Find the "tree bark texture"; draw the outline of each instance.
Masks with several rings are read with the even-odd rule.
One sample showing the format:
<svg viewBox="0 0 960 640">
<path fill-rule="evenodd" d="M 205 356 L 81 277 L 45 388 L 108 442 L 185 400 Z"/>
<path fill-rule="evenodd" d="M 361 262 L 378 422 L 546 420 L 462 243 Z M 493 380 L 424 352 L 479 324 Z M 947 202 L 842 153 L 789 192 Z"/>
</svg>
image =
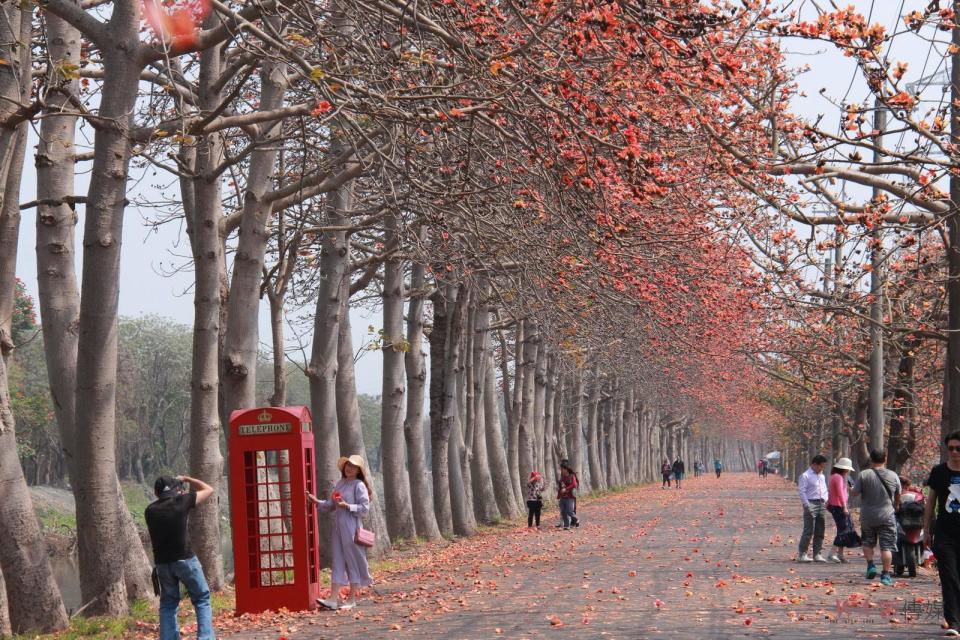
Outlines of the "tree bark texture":
<svg viewBox="0 0 960 640">
<path fill-rule="evenodd" d="M 359 454 L 367 463 L 368 473 L 371 473 L 364 439 L 356 386 L 354 358 L 349 311 L 349 277 L 343 277 L 340 300 L 341 307 L 338 325 L 338 371 L 335 384 L 336 388 L 337 421 L 341 455 Z M 371 502 L 367 518 L 367 527 L 376 534 L 376 542 L 370 553 L 375 557 L 380 556 L 390 547 L 392 536 L 389 534 L 381 496 L 376 494 L 371 497 Z M 350 272 L 348 264 L 344 272 Z"/>
<path fill-rule="evenodd" d="M 481 303 L 474 310 L 474 332 L 471 382 L 473 389 L 473 412 L 471 473 L 472 481 L 474 514 L 479 522 L 490 523 L 500 520 L 500 512 L 491 474 L 491 456 L 488 451 L 486 410 L 487 372 L 490 366 L 490 342 L 489 327 L 490 311 Z"/>
<path fill-rule="evenodd" d="M 500 405 L 497 389 L 495 367 L 492 351 L 488 356 L 488 364 L 485 375 L 484 409 L 485 433 L 491 477 L 499 512 L 502 517 L 513 519 L 522 513 L 512 488 L 513 475 L 508 464 L 499 411 Z"/>
<path fill-rule="evenodd" d="M 413 539 L 416 535 L 407 465 L 406 443 L 404 437 L 404 415 L 406 395 L 404 355 L 412 347 L 406 340 L 403 329 L 404 263 L 396 253 L 384 262 L 383 305 L 383 334 L 381 347 L 383 355 L 383 370 L 381 404 L 381 440 L 387 526 L 391 538 Z M 385 243 L 389 244 L 397 239 L 398 221 L 395 215 L 388 214 L 385 223 L 386 230 Z"/>
<path fill-rule="evenodd" d="M 442 285 L 438 284 L 437 290 L 431 298 L 434 320 L 430 336 L 430 423 L 431 433 L 434 506 L 438 525 L 445 538 L 454 535 L 454 527 L 450 491 L 450 438 L 456 416 L 456 370 L 459 364 L 463 319 L 463 312 L 459 289 L 454 285 Z"/>
<path fill-rule="evenodd" d="M 407 385 L 407 400 L 405 420 L 403 425 L 406 447 L 413 516 L 417 535 L 428 540 L 435 540 L 441 537 L 434 510 L 434 501 L 426 464 L 424 424 L 424 395 L 426 383 L 426 364 L 423 349 L 424 330 L 423 325 L 423 314 L 424 300 L 422 290 L 425 284 L 425 267 L 414 264 L 411 269 L 410 289 L 412 294 L 408 304 L 407 327 L 407 337 L 408 349 L 404 357 L 404 362 Z"/>
<path fill-rule="evenodd" d="M 14 417 L 11 408 L 5 358 L 0 357 L 0 569 L 3 573 L 8 601 L 10 622 L 14 632 L 18 633 L 58 631 L 67 627 L 68 619 L 49 561 L 46 544 L 37 519 L 17 453 Z M 0 283 L 6 289 L 12 289 L 12 283 Z"/>
<path fill-rule="evenodd" d="M 74 487 L 76 501 L 81 593 L 87 615 L 124 615 L 127 610 L 127 590 L 124 573 L 125 546 L 103 542 L 123 539 L 123 508 L 117 498 L 115 409 L 116 405 L 117 341 L 120 255 L 131 147 L 126 131 L 131 124 L 138 91 L 141 64 L 135 56 L 139 46 L 139 3 L 129 0 L 114 3 L 109 25 L 112 45 L 102 50 L 105 72 L 99 112 L 100 121 L 108 123 L 96 132 L 91 183 L 88 191 L 85 222 L 77 365 L 76 424 L 85 426 L 74 433 L 78 475 Z"/>
<path fill-rule="evenodd" d="M 525 483 L 536 463 L 534 440 L 536 436 L 535 415 L 536 369 L 540 338 L 538 329 L 530 320 L 524 320 L 524 339 L 517 366 L 522 370 L 522 380 L 521 384 L 522 394 L 518 435 L 518 471 L 521 484 Z"/>
<path fill-rule="evenodd" d="M 318 495 L 329 495 L 340 475 L 336 465 L 340 452 L 337 418 L 336 380 L 338 373 L 339 320 L 343 280 L 346 276 L 348 247 L 345 231 L 331 231 L 323 234 L 321 245 L 320 273 L 321 278 L 314 323 L 313 343 L 309 368 L 311 412 L 314 420 L 317 484 Z M 350 187 L 345 185 L 330 195 L 327 218 L 331 226 L 342 226 L 345 220 L 343 213 L 348 209 L 350 200 Z M 319 525 L 323 565 L 329 567 L 331 518 L 321 516 Z"/>
<path fill-rule="evenodd" d="M 223 139 L 217 132 L 198 139 L 196 147 L 194 174 L 183 189 L 191 197 L 183 199 L 194 264 L 194 317 L 192 341 L 190 429 L 190 474 L 218 490 L 223 471 L 223 459 L 220 447 L 222 428 L 219 401 L 220 396 L 219 363 L 221 332 L 220 320 L 223 302 L 221 298 L 221 271 L 224 259 L 220 228 L 222 217 L 222 181 L 216 169 L 224 160 Z M 225 584 L 221 545 L 219 491 L 213 498 L 198 506 L 189 521 L 191 541 L 212 590 L 219 591 Z M 221 77 L 221 46 L 201 52 L 199 76 L 199 103 L 202 114 L 210 113 L 220 105 L 222 95 L 213 86 Z M 204 25 L 212 29 L 219 21 L 216 16 L 209 16 Z"/>
<path fill-rule="evenodd" d="M 227 311 L 228 318 L 225 332 L 222 377 L 225 414 L 255 405 L 256 367 L 259 349 L 258 312 L 268 234 L 267 225 L 271 212 L 271 204 L 263 199 L 270 189 L 276 166 L 279 145 L 274 143 L 279 135 L 279 120 L 260 124 L 253 141 L 257 148 L 252 151 L 239 230 L 238 246 L 235 254 Z M 285 64 L 267 60 L 261 68 L 260 111 L 273 111 L 282 105 L 287 84 Z M 279 30 L 279 19 L 269 18 L 275 29 Z"/>
<path fill-rule="evenodd" d="M 600 381 L 598 371 L 594 369 L 591 379 L 591 389 L 587 407 L 588 421 L 587 425 L 588 429 L 587 455 L 588 455 L 589 472 L 592 490 L 596 491 L 606 488 L 600 461 L 599 415 L 600 393 Z"/>
</svg>

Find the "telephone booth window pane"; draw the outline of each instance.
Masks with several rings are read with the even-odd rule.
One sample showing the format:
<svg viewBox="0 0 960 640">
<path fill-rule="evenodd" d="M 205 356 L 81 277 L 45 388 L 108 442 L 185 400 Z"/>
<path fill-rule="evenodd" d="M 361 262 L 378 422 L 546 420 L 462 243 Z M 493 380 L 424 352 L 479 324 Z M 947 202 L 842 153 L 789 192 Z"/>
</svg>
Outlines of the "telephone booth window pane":
<svg viewBox="0 0 960 640">
<path fill-rule="evenodd" d="M 246 452 L 244 456 L 244 479 L 256 481 L 247 483 L 246 497 L 249 531 L 252 538 L 249 542 L 250 556 L 249 573 L 251 585 L 261 587 L 285 585 L 294 583 L 294 566 L 292 550 L 292 511 L 290 481 L 289 451 L 285 449 Z"/>
</svg>

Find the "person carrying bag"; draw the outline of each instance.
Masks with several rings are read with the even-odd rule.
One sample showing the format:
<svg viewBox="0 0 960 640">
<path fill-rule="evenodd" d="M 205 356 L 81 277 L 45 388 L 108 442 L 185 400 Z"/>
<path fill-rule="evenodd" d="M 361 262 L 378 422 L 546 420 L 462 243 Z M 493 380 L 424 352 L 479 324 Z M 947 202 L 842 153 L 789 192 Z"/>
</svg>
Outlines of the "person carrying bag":
<svg viewBox="0 0 960 640">
<path fill-rule="evenodd" d="M 336 484 L 329 500 L 322 500 L 308 493 L 308 497 L 323 511 L 336 513 L 329 543 L 332 553 L 331 598 L 317 600 L 318 604 L 333 610 L 354 608 L 362 588 L 373 583 L 373 579 L 369 572 L 366 549 L 375 543 L 375 535 L 362 527 L 362 519 L 369 511 L 372 491 L 365 477 L 363 457 L 356 455 L 339 458 L 337 464 L 342 476 Z M 349 600 L 339 600 L 340 591 L 346 584 L 350 585 Z M 354 503 L 346 502 L 345 496 L 354 497 Z"/>
</svg>

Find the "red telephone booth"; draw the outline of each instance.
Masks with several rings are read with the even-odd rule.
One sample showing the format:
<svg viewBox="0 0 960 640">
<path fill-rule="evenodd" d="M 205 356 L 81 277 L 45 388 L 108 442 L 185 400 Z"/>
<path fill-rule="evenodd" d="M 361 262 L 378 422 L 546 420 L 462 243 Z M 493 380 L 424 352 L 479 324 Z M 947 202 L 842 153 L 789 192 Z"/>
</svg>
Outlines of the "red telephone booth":
<svg viewBox="0 0 960 640">
<path fill-rule="evenodd" d="M 315 608 L 320 586 L 316 509 L 307 503 L 306 492 L 315 494 L 314 445 L 311 414 L 305 406 L 261 408 L 233 411 L 230 422 L 229 457 L 233 544 L 236 582 L 236 614 L 257 613 L 282 607 L 292 611 Z"/>
</svg>

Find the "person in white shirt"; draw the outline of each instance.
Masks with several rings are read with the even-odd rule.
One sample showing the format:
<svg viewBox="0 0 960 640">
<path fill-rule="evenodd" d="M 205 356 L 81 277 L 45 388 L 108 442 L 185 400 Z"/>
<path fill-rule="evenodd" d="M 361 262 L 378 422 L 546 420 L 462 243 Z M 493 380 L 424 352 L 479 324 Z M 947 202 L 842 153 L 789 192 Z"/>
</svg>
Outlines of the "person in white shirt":
<svg viewBox="0 0 960 640">
<path fill-rule="evenodd" d="M 803 506 L 803 530 L 799 543 L 798 562 L 824 562 L 828 561 L 821 554 L 824 539 L 826 506 L 828 495 L 826 480 L 823 473 L 827 459 L 822 455 L 817 455 L 812 458 L 809 468 L 800 477 L 798 481 L 798 490 Z M 812 539 L 813 545 L 813 558 L 809 557 L 808 550 Z"/>
</svg>

